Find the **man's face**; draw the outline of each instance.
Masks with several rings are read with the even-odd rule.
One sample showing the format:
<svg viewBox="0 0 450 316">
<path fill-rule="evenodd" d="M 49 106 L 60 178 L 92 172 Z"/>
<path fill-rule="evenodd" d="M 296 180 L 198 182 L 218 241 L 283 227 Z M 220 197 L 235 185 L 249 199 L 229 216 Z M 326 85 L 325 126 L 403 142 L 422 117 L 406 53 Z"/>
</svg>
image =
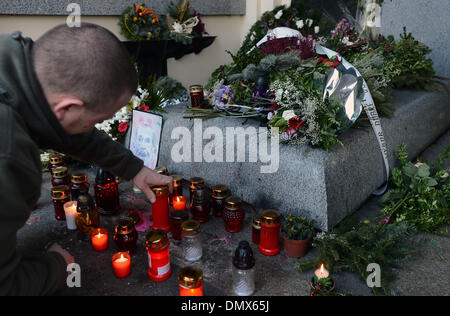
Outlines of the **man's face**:
<svg viewBox="0 0 450 316">
<path fill-rule="evenodd" d="M 121 98 L 112 104 L 105 105 L 103 112 L 95 112 L 88 109 L 85 106 L 81 107 L 71 107 L 70 112 L 66 114 L 66 118 L 64 124 L 62 124 L 67 134 L 72 135 L 80 134 L 88 132 L 95 128 L 95 125 L 113 117 L 115 113 L 129 102 L 132 96 L 129 92 L 122 94 Z"/>
</svg>

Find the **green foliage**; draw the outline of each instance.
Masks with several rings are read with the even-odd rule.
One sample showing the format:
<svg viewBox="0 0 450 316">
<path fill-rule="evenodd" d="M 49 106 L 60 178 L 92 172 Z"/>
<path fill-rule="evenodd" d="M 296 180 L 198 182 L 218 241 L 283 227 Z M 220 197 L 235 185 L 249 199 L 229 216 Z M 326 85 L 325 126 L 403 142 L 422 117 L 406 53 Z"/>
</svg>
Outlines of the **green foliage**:
<svg viewBox="0 0 450 316">
<path fill-rule="evenodd" d="M 284 235 L 287 239 L 294 240 L 305 240 L 313 237 L 315 233 L 314 222 L 313 220 L 309 220 L 305 217 L 295 216 L 290 214 L 285 218 L 283 220 L 282 231 Z"/>
<path fill-rule="evenodd" d="M 155 85 L 155 89 L 159 91 L 163 91 L 163 94 L 166 99 L 180 99 L 185 94 L 186 90 L 181 83 L 174 79 L 170 77 L 166 76 L 162 77 L 161 77 L 153 84 Z"/>
<path fill-rule="evenodd" d="M 376 263 L 380 265 L 381 269 L 381 289 L 375 287 L 371 289 L 375 295 L 381 294 L 380 290 L 386 295 L 392 294 L 389 290 L 388 286 L 389 282 L 396 276 L 394 270 L 401 263 L 409 259 L 409 254 L 413 248 L 414 244 L 409 240 L 408 236 L 415 233 L 415 229 L 406 223 L 392 224 L 380 224 L 382 225 L 360 223 L 353 218 L 349 218 L 342 223 L 339 227 L 328 233 L 324 233 L 317 235 L 314 239 L 313 246 L 320 250 L 320 254 L 318 258 L 302 262 L 298 265 L 298 270 L 302 272 L 319 266 L 323 263 L 331 272 L 348 271 L 358 273 L 364 283 L 371 272 L 366 272 L 367 266 L 371 263 Z"/>
<path fill-rule="evenodd" d="M 382 198 L 381 203 L 384 207 L 382 211 L 383 215 L 393 218 L 398 222 L 407 222 L 413 225 L 422 231 L 437 233 L 444 233 L 441 229 L 443 225 L 450 223 L 450 183 L 448 175 L 450 169 L 440 170 L 440 167 L 450 152 L 450 145 L 441 156 L 436 166 L 431 167 L 425 163 L 415 165 L 408 161 L 405 149 L 405 145 L 402 145 L 398 151 L 400 166 L 392 171 L 391 188 Z"/>
<path fill-rule="evenodd" d="M 141 103 L 150 107 L 150 111 L 165 112 L 161 105 L 170 99 L 179 98 L 184 94 L 185 88 L 177 81 L 169 77 L 161 77 L 157 80 L 155 76 L 151 76 L 142 81 L 141 88 L 148 91 L 148 96 L 142 99 Z"/>
</svg>

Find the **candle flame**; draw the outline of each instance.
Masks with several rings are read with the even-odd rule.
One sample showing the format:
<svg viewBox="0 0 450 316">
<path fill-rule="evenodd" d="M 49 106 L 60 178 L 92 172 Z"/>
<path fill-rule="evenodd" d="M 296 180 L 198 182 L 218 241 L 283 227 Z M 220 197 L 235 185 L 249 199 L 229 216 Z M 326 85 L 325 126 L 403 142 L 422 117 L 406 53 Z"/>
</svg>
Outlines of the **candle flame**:
<svg viewBox="0 0 450 316">
<path fill-rule="evenodd" d="M 104 235 L 100 233 L 97 235 L 95 236 L 99 239 Z"/>
<path fill-rule="evenodd" d="M 325 272 L 324 271 L 324 266 L 322 263 L 320 270 L 321 273 Z"/>
<path fill-rule="evenodd" d="M 122 253 L 121 256 L 120 260 L 124 261 L 122 260 L 124 260 L 124 257 Z"/>
</svg>

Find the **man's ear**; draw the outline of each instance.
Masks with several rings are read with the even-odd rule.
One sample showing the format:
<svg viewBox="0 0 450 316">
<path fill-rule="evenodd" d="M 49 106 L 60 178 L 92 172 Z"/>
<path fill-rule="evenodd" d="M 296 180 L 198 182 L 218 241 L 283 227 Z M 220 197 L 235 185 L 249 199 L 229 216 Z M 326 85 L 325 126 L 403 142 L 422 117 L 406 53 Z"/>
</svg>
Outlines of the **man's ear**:
<svg viewBox="0 0 450 316">
<path fill-rule="evenodd" d="M 65 117 L 65 116 L 69 110 L 70 110 L 74 107 L 80 108 L 80 109 L 85 106 L 84 102 L 82 100 L 75 98 L 65 97 L 67 98 L 62 98 L 52 109 L 55 115 L 59 121 L 64 121 Z"/>
</svg>

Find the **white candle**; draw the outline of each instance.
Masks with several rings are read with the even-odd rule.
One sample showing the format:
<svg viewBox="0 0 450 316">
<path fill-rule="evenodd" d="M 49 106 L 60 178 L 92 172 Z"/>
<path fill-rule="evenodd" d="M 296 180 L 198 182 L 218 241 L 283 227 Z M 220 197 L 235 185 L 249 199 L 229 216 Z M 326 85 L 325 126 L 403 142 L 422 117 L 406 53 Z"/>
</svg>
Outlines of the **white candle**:
<svg viewBox="0 0 450 316">
<path fill-rule="evenodd" d="M 329 272 L 325 269 L 323 263 L 320 268 L 315 271 L 315 275 L 320 281 L 320 279 L 324 279 L 329 277 Z"/>
<path fill-rule="evenodd" d="M 66 217 L 66 221 L 68 229 L 71 230 L 76 230 L 77 228 L 75 220 L 76 219 L 77 209 L 77 202 L 75 201 L 71 201 L 64 204 L 64 209 Z"/>
</svg>

